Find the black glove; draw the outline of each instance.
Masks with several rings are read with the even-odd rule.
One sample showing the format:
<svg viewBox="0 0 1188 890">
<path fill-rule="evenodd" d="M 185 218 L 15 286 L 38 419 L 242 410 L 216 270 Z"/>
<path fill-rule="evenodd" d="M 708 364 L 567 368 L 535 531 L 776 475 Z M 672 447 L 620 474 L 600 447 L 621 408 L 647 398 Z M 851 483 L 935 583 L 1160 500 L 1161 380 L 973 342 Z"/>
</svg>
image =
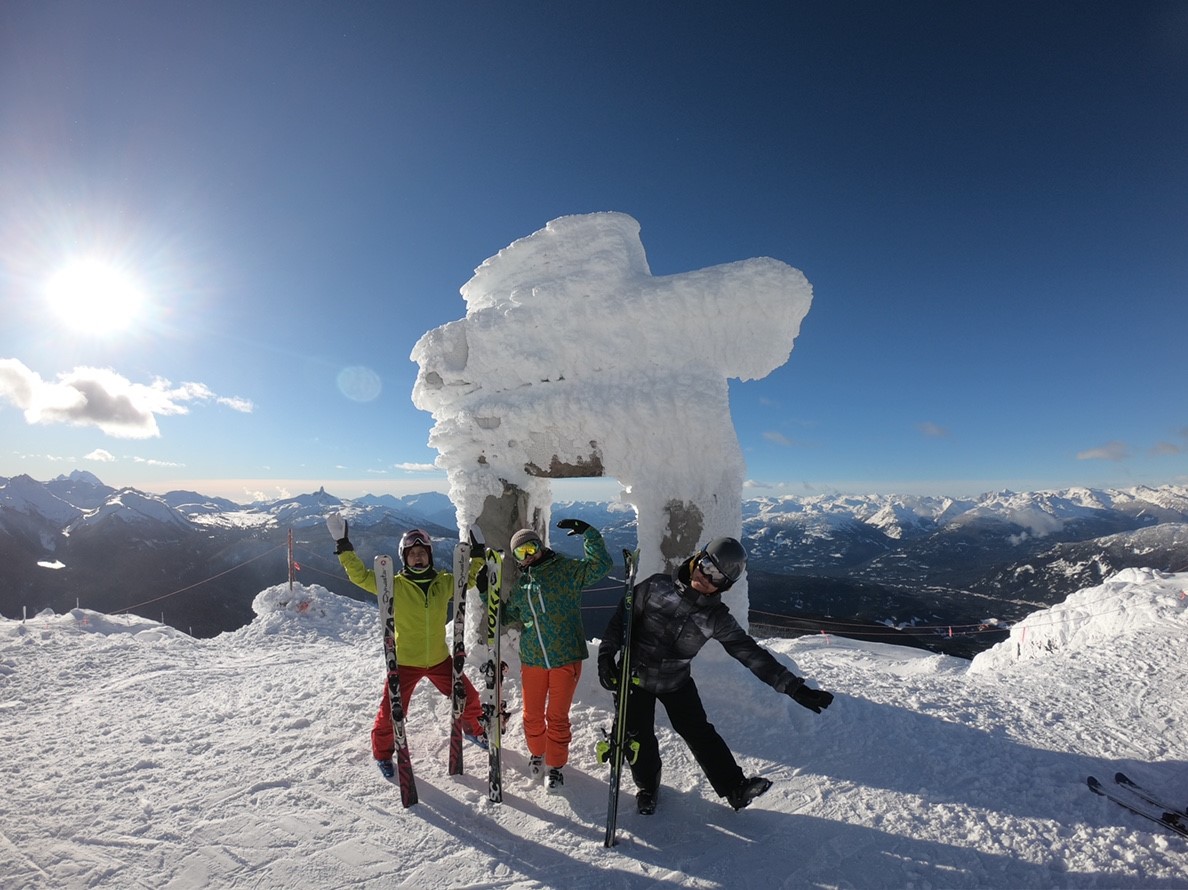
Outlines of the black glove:
<svg viewBox="0 0 1188 890">
<path fill-rule="evenodd" d="M 485 563 L 477 574 L 475 586 L 481 595 L 486 596 L 489 586 L 489 574 L 487 565 Z"/>
<path fill-rule="evenodd" d="M 557 527 L 563 529 L 568 529 L 568 535 L 572 536 L 583 534 L 592 527 L 589 523 L 579 519 L 563 519 L 557 523 Z"/>
<path fill-rule="evenodd" d="M 612 658 L 601 659 L 601 657 L 598 662 L 598 675 L 600 685 L 605 689 L 612 691 L 617 690 L 619 683 L 619 677 Z"/>
<path fill-rule="evenodd" d="M 806 708 L 820 714 L 822 710 L 828 708 L 833 700 L 833 695 L 827 691 L 811 689 L 807 685 L 802 685 L 790 694 L 794 701 Z"/>
</svg>

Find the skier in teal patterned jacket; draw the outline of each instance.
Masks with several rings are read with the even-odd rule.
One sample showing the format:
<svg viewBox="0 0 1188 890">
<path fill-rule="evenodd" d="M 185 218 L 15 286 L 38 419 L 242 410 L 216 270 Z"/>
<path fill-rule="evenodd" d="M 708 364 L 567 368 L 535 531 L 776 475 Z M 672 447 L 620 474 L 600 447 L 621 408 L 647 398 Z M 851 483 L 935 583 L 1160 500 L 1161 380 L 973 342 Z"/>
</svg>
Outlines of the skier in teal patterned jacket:
<svg viewBox="0 0 1188 890">
<path fill-rule="evenodd" d="M 533 777 L 545 773 L 548 790 L 558 790 L 563 784 L 562 768 L 567 764 L 571 736 L 570 709 L 583 664 L 589 653 L 581 617 L 581 591 L 605 577 L 613 564 L 600 532 L 580 519 L 563 519 L 556 525 L 571 535 L 583 535 L 584 557 L 580 559 L 567 558 L 546 547 L 535 529 L 521 529 L 511 538 L 511 554 L 522 572 L 504 608 L 504 619 L 522 623 L 519 648 L 523 697 L 523 723 Z"/>
</svg>

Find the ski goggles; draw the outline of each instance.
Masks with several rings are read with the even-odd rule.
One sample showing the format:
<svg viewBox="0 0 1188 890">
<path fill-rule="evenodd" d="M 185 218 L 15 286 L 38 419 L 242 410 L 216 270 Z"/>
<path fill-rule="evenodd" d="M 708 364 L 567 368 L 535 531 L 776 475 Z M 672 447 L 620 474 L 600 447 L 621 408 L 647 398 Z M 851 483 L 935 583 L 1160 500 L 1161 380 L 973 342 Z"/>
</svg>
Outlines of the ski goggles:
<svg viewBox="0 0 1188 890">
<path fill-rule="evenodd" d="M 517 562 L 524 562 L 527 558 L 535 555 L 540 552 L 541 548 L 540 542 L 536 541 L 528 541 L 514 548 L 513 555 Z"/>
<path fill-rule="evenodd" d="M 431 541 L 427 532 L 420 529 L 411 529 L 402 536 L 399 547 L 402 553 L 409 548 L 415 546 L 423 546 L 431 549 Z"/>
<path fill-rule="evenodd" d="M 704 555 L 697 563 L 697 567 L 702 573 L 715 587 L 720 589 L 729 585 L 730 579 L 719 568 L 709 555 Z"/>
</svg>

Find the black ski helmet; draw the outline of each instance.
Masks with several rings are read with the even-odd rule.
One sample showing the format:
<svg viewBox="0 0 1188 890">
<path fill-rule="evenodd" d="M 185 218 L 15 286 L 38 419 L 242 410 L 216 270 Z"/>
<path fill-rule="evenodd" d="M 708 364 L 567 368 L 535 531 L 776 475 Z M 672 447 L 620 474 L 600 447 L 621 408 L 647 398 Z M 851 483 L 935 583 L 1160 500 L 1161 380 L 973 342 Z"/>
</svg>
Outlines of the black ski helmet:
<svg viewBox="0 0 1188 890">
<path fill-rule="evenodd" d="M 728 584 L 718 589 L 724 591 L 734 584 L 741 576 L 746 566 L 747 554 L 740 542 L 730 537 L 720 537 L 710 541 L 696 557 L 695 562 L 707 557 L 728 579 Z"/>
</svg>

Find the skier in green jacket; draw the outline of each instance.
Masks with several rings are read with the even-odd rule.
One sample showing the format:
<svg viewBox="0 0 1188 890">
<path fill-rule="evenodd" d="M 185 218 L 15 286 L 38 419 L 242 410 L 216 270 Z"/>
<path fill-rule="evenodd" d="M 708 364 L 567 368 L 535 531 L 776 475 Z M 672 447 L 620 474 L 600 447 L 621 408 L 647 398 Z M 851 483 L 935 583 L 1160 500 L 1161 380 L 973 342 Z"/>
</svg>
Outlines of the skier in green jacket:
<svg viewBox="0 0 1188 890">
<path fill-rule="evenodd" d="M 570 710 L 583 662 L 589 655 L 581 617 L 581 596 L 583 589 L 605 577 L 613 564 L 600 532 L 580 519 L 563 519 L 556 525 L 571 535 L 583 535 L 584 557 L 578 560 L 558 554 L 546 547 L 535 529 L 523 528 L 511 538 L 510 549 L 521 574 L 504 607 L 505 620 L 521 622 L 520 647 L 524 729 L 530 756 L 530 771 L 533 776 L 544 774 L 547 787 L 552 792 L 564 784 L 562 769 L 567 763 L 571 733 Z"/>
</svg>

